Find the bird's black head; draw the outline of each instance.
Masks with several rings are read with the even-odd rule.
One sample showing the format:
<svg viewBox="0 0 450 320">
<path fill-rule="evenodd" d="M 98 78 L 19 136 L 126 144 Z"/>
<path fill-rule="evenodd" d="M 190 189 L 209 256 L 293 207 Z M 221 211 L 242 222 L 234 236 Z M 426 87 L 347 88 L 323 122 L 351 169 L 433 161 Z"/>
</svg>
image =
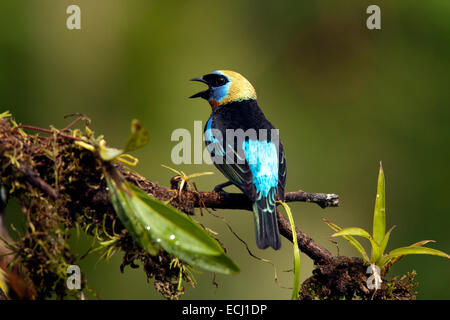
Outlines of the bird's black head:
<svg viewBox="0 0 450 320">
<path fill-rule="evenodd" d="M 204 83 L 208 85 L 208 89 L 203 91 L 201 91 L 189 97 L 191 98 L 195 98 L 200 97 L 204 99 L 209 100 L 212 91 L 217 90 L 214 88 L 218 88 L 221 87 L 225 85 L 229 82 L 229 80 L 225 75 L 218 73 L 210 73 L 212 74 L 203 75 L 205 76 L 201 77 L 190 79 L 192 81 L 196 81 Z"/>
<path fill-rule="evenodd" d="M 216 71 L 199 78 L 194 78 L 190 81 L 198 81 L 207 84 L 209 89 L 196 93 L 189 98 L 195 98 L 200 97 L 207 100 L 213 108 L 232 102 L 250 99 L 256 99 L 256 94 L 254 89 L 250 82 L 241 75 L 232 71 L 220 70 L 222 71 Z"/>
</svg>

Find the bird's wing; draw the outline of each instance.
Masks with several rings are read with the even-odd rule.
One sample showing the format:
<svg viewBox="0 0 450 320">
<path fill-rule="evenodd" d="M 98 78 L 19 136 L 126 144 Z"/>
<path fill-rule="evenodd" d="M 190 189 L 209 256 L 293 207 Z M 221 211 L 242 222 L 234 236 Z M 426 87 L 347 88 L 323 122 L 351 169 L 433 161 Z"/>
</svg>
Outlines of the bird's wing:
<svg viewBox="0 0 450 320">
<path fill-rule="evenodd" d="M 253 174 L 245 158 L 244 153 L 243 146 L 237 146 L 236 150 L 230 145 L 226 145 L 221 137 L 215 137 L 211 128 L 211 119 L 205 128 L 205 143 L 214 164 L 229 180 L 246 194 L 252 202 L 256 200 L 256 188 L 253 182 Z"/>
</svg>

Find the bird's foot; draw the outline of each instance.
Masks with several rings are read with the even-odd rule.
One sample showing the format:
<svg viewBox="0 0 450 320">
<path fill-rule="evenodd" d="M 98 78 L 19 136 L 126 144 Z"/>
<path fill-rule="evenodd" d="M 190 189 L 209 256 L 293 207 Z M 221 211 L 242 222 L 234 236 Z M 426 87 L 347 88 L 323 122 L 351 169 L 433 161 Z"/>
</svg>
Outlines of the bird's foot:
<svg viewBox="0 0 450 320">
<path fill-rule="evenodd" d="M 232 185 L 232 182 L 228 181 L 228 182 L 223 183 L 215 186 L 213 190 L 213 192 L 228 194 L 228 192 L 227 192 L 222 189 L 228 186 Z"/>
</svg>

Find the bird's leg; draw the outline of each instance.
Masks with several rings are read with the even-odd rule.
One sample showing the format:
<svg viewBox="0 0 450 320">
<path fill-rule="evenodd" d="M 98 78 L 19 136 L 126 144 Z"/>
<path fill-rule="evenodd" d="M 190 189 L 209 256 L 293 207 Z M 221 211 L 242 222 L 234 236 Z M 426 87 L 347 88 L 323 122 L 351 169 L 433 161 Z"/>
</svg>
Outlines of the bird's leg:
<svg viewBox="0 0 450 320">
<path fill-rule="evenodd" d="M 228 194 L 229 193 L 225 191 L 222 189 L 233 184 L 231 181 L 227 181 L 227 182 L 219 184 L 214 187 L 213 192 L 221 193 L 226 194 Z M 214 211 L 216 211 L 216 208 L 210 208 Z"/>
<path fill-rule="evenodd" d="M 217 192 L 228 193 L 222 189 L 233 184 L 231 181 L 227 181 L 227 182 L 219 184 L 214 187 L 213 192 Z"/>
</svg>

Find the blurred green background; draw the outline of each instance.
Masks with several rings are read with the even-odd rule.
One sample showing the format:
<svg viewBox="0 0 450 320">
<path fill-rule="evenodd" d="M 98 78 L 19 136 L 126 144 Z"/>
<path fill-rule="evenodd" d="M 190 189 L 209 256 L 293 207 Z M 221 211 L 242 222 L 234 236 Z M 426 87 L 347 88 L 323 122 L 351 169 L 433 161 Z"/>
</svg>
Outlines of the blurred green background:
<svg viewBox="0 0 450 320">
<path fill-rule="evenodd" d="M 378 164 L 382 159 L 386 177 L 388 227 L 396 225 L 388 250 L 424 239 L 436 239 L 433 247 L 449 252 L 450 136 L 449 86 L 450 58 L 450 2 L 441 0 L 380 2 L 368 1 L 210 1 L 88 0 L 54 1 L 1 0 L 0 5 L 0 110 L 11 110 L 18 123 L 62 127 L 68 123 L 62 116 L 77 111 L 91 116 L 96 133 L 104 133 L 110 145 L 121 147 L 128 137 L 130 120 L 139 118 L 151 134 L 151 144 L 134 153 L 140 160 L 137 171 L 148 178 L 166 185 L 173 174 L 159 165 L 166 164 L 190 173 L 213 170 L 216 174 L 196 179 L 200 190 L 210 190 L 225 179 L 211 165 L 175 165 L 171 163 L 171 132 L 178 127 L 193 130 L 193 121 L 208 119 L 211 107 L 204 101 L 186 99 L 201 87 L 187 80 L 221 68 L 235 70 L 247 77 L 256 88 L 260 105 L 268 118 L 279 128 L 287 156 L 288 172 L 287 190 L 303 189 L 312 192 L 332 192 L 341 195 L 341 207 L 323 210 L 312 204 L 296 203 L 292 207 L 298 227 L 336 254 L 336 247 L 330 240 L 331 230 L 320 219 L 325 217 L 342 226 L 359 226 L 371 230 Z M 242 268 L 237 276 L 217 276 L 218 288 L 213 285 L 213 274 L 199 274 L 197 288 L 187 288 L 185 299 L 289 299 L 290 291 L 276 286 L 271 266 L 253 259 L 219 219 L 205 215 L 197 219 L 217 231 L 229 254 Z M 109 263 L 96 263 L 97 256 L 79 262 L 91 285 L 105 299 L 162 299 L 146 279 L 142 269 L 119 271 L 120 254 Z M 394 266 L 391 275 L 399 275 L 414 269 L 418 272 L 418 299 L 450 299 L 449 262 L 437 256 L 409 256 Z M 281 283 L 291 287 L 292 273 L 281 272 L 292 267 L 292 245 L 284 238 L 282 251 L 257 250 L 254 239 L 253 219 L 249 211 L 217 211 L 225 216 L 236 232 L 246 240 L 255 254 L 272 260 L 277 266 Z M 82 30 L 69 31 L 66 27 L 66 7 L 71 4 L 80 5 Z M 366 29 L 366 9 L 371 3 L 381 6 L 382 30 Z M 302 280 L 310 276 L 313 264 L 302 254 L 301 269 Z M 344 240 L 338 239 L 340 255 L 358 255 Z M 13 203 L 8 214 L 12 222 L 19 211 Z"/>
</svg>

